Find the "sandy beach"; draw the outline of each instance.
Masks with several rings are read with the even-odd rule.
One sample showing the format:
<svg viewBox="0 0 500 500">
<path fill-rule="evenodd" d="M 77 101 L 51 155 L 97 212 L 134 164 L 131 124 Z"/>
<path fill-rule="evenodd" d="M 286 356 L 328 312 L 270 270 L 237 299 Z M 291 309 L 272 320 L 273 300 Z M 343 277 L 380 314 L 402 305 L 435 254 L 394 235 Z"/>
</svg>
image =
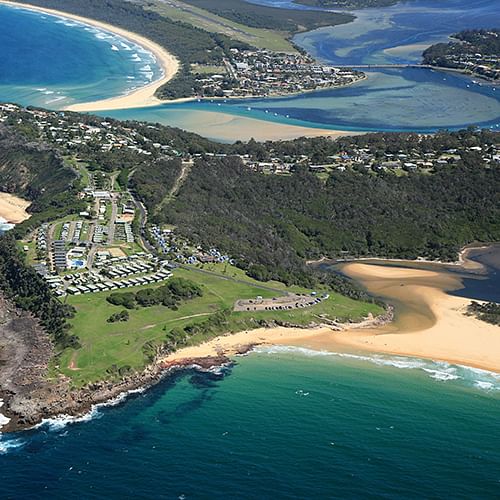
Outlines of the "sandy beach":
<svg viewBox="0 0 500 500">
<path fill-rule="evenodd" d="M 301 137 L 313 137 L 322 136 L 334 138 L 351 135 L 357 135 L 357 132 L 314 128 L 296 125 L 292 125 L 216 112 L 198 110 L 194 113 L 185 113 L 176 121 L 175 125 L 182 128 L 214 140 L 232 142 L 238 140 L 247 141 L 253 138 L 257 141 L 278 140 L 289 140 Z"/>
<path fill-rule="evenodd" d="M 60 11 L 6 0 L 0 0 L 0 3 L 21 8 L 28 9 L 63 18 L 69 19 L 113 33 L 133 42 L 145 48 L 154 54 L 163 71 L 163 76 L 147 85 L 127 94 L 92 102 L 74 104 L 65 109 L 78 112 L 89 112 L 129 108 L 153 106 L 163 102 L 155 97 L 156 90 L 173 78 L 178 71 L 180 65 L 178 59 L 158 44 L 142 36 L 106 23 Z"/>
<path fill-rule="evenodd" d="M 500 372 L 500 328 L 463 314 L 470 300 L 449 295 L 445 291 L 461 288 L 461 282 L 458 277 L 445 272 L 371 265 L 362 263 L 351 263 L 344 266 L 343 271 L 360 282 L 371 292 L 397 304 L 397 316 L 394 322 L 380 327 L 363 329 L 349 328 L 339 332 L 328 328 L 308 329 L 281 328 L 261 329 L 218 338 L 199 346 L 182 349 L 168 357 L 167 361 L 209 356 L 220 354 L 233 355 L 246 345 L 282 344 L 336 352 L 367 352 L 425 358 Z"/>
<path fill-rule="evenodd" d="M 0 192 L 0 217 L 10 223 L 17 224 L 29 218 L 30 214 L 25 211 L 30 206 L 31 202 L 8 193 Z"/>
</svg>

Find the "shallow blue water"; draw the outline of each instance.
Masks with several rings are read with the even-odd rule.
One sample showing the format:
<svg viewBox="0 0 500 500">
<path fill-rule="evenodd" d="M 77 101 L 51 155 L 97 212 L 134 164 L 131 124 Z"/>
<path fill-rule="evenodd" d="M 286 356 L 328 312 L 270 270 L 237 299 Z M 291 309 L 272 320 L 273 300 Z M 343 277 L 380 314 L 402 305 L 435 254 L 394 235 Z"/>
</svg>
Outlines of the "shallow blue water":
<svg viewBox="0 0 500 500">
<path fill-rule="evenodd" d="M 0 46 L 2 50 L 0 61 L 0 100 L 47 107 L 57 109 L 72 103 L 97 100 L 125 93 L 159 77 L 161 70 L 153 55 L 130 41 L 104 31 L 72 21 L 27 10 L 0 5 Z"/>
<path fill-rule="evenodd" d="M 284 347 L 266 350 L 241 359 L 225 377 L 188 373 L 175 377 L 119 406 L 99 410 L 90 421 L 71 424 L 53 422 L 33 431 L 1 440 L 4 454 L 0 456 L 0 495 L 5 498 L 180 498 L 328 498 L 497 498 L 500 478 L 500 377 L 458 367 L 401 358 L 374 358 L 370 361 Z"/>
<path fill-rule="evenodd" d="M 200 110 L 277 122 L 333 129 L 358 130 L 410 130 L 426 132 L 444 128 L 457 129 L 472 125 L 500 129 L 500 90 L 491 85 L 473 83 L 471 78 L 422 69 L 376 70 L 368 72 L 368 79 L 350 87 L 286 98 L 229 101 L 225 103 L 206 101 L 141 109 L 121 110 L 101 114 L 120 118 L 148 120 L 199 131 L 195 125 Z M 116 37 L 64 20 L 22 10 L 0 7 L 0 21 L 6 28 L 0 35 L 4 56 L 0 61 L 0 100 L 39 105 L 57 109 L 75 101 L 95 100 L 123 93 L 157 75 L 158 67 L 150 61 L 152 56 L 137 49 L 127 50 Z M 416 0 L 385 9 L 372 9 L 356 12 L 357 20 L 349 24 L 298 35 L 295 41 L 324 61 L 337 64 L 418 62 L 423 47 L 459 29 L 500 23 L 500 11 L 496 0 L 482 0 L 472 3 L 462 0 Z"/>
<path fill-rule="evenodd" d="M 415 131 L 430 132 L 442 129 L 458 129 L 473 125 L 500 130 L 500 88 L 486 83 L 473 83 L 474 78 L 426 69 L 378 69 L 367 71 L 367 80 L 346 88 L 312 93 L 288 98 L 239 100 L 222 103 L 208 100 L 174 106 L 161 106 L 147 110 L 130 110 L 109 113 L 120 118 L 130 117 L 186 126 L 196 118 L 196 111 L 209 111 L 277 122 L 333 129 L 352 130 Z M 324 28 L 296 36 L 294 41 L 327 64 L 385 64 L 418 63 L 425 47 L 438 41 L 446 40 L 448 35 L 461 29 L 488 26 L 498 26 L 500 22 L 500 11 L 497 0 L 482 0 L 472 3 L 466 0 L 415 0 L 384 9 L 369 9 L 355 12 L 357 19 L 352 23 L 331 28 Z M 285 7 L 290 6 L 288 1 L 260 0 L 256 3 Z"/>
<path fill-rule="evenodd" d="M 235 366 L 219 373 L 203 374 L 188 371 L 172 376 L 148 391 L 134 395 L 112 407 L 100 407 L 78 422 L 65 417 L 48 421 L 35 430 L 0 437 L 0 497 L 5 498 L 224 498 L 497 498 L 500 485 L 500 375 L 478 369 L 398 356 L 338 354 L 293 347 L 280 346 L 259 349 L 246 357 L 237 358 Z M 493 300 L 498 294 L 498 275 L 493 273 L 488 279 L 497 285 L 489 296 L 489 280 L 467 280 L 464 295 Z M 489 273 L 498 269 L 498 251 L 478 251 L 477 259 L 488 264 Z"/>
<path fill-rule="evenodd" d="M 196 113 L 200 111 L 222 113 L 243 117 L 310 127 L 358 131 L 406 131 L 433 132 L 440 129 L 460 129 L 472 125 L 500 130 L 500 88 L 472 83 L 470 78 L 459 75 L 421 69 L 383 70 L 368 73 L 368 80 L 345 88 L 311 93 L 291 97 L 268 99 L 248 99 L 220 101 L 203 100 L 199 102 L 161 105 L 149 108 L 121 110 L 101 113 L 120 119 L 136 119 L 174 125 L 189 129 L 196 123 Z"/>
</svg>

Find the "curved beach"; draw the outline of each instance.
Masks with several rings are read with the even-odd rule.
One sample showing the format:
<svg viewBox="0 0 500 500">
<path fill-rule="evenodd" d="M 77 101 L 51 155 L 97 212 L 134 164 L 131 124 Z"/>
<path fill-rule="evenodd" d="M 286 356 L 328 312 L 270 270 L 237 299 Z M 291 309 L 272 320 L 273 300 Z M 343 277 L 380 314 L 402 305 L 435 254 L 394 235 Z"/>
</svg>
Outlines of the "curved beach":
<svg viewBox="0 0 500 500">
<path fill-rule="evenodd" d="M 55 16 L 72 20 L 110 32 L 133 42 L 141 46 L 154 54 L 163 72 L 162 77 L 130 93 L 106 99 L 90 102 L 73 104 L 67 107 L 68 111 L 83 112 L 90 112 L 152 106 L 160 104 L 162 101 L 155 97 L 156 90 L 174 77 L 178 71 L 180 66 L 179 60 L 160 45 L 138 34 L 114 26 L 110 24 L 56 10 L 4 0 L 0 0 L 0 3 L 14 7 L 36 11 Z"/>
<path fill-rule="evenodd" d="M 230 356 L 256 345 L 289 345 L 327 351 L 356 353 L 365 352 L 423 358 L 483 369 L 500 373 L 500 328 L 464 314 L 470 299 L 448 295 L 446 291 L 458 289 L 462 286 L 459 278 L 449 273 L 416 269 L 391 267 L 358 263 L 343 266 L 343 272 L 360 282 L 373 294 L 382 296 L 388 301 L 394 300 L 400 305 L 395 322 L 372 328 L 351 327 L 338 332 L 326 327 L 313 329 L 283 328 L 260 329 L 217 338 L 199 346 L 183 348 L 165 359 L 168 363 L 223 354 Z"/>
</svg>

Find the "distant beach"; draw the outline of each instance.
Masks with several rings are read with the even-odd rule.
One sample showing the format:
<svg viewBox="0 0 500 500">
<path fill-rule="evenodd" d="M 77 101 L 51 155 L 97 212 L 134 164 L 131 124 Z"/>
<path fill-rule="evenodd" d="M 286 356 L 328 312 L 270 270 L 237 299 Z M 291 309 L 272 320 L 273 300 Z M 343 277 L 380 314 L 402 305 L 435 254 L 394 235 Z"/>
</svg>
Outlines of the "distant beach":
<svg viewBox="0 0 500 500">
<path fill-rule="evenodd" d="M 161 100 L 154 96 L 157 89 L 172 79 L 178 71 L 180 66 L 178 59 L 158 44 L 140 35 L 106 23 L 56 10 L 44 8 L 28 4 L 23 4 L 6 0 L 0 0 L 0 3 L 14 7 L 36 11 L 62 18 L 69 19 L 113 33 L 131 41 L 141 46 L 154 54 L 163 71 L 162 77 L 130 93 L 92 102 L 79 103 L 68 106 L 66 110 L 78 112 L 90 112 L 152 106 L 160 104 Z"/>
<path fill-rule="evenodd" d="M 0 192 L 0 219 L 3 219 L 9 223 L 16 224 L 20 223 L 29 218 L 30 214 L 25 210 L 30 206 L 31 202 L 11 194 L 10 193 Z"/>
<path fill-rule="evenodd" d="M 498 327 L 464 314 L 470 299 L 450 295 L 445 292 L 462 288 L 460 277 L 447 272 L 434 271 L 358 263 L 350 263 L 343 266 L 343 272 L 364 285 L 370 293 L 383 297 L 388 303 L 392 300 L 397 303 L 395 321 L 381 326 L 361 328 L 354 325 L 341 331 L 335 331 L 327 327 L 305 329 L 297 328 L 281 328 L 261 329 L 220 337 L 204 344 L 179 350 L 166 358 L 166 362 L 176 362 L 188 358 L 199 358 L 224 354 L 230 356 L 245 350 L 244 346 L 265 345 L 290 345 L 325 351 L 358 353 L 365 352 L 388 354 L 424 358 L 493 371 L 500 372 L 500 331 Z"/>
</svg>

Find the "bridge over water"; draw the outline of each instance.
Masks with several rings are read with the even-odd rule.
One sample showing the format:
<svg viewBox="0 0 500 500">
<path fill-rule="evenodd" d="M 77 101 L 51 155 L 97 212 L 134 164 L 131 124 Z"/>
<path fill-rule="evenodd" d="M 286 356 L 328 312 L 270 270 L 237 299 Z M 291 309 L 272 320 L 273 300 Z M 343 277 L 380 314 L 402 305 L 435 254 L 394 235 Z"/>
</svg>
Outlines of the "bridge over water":
<svg viewBox="0 0 500 500">
<path fill-rule="evenodd" d="M 410 68 L 416 68 L 435 69 L 439 69 L 434 66 L 422 64 L 371 64 L 339 65 L 335 64 L 334 67 L 339 68 L 364 69 L 388 69 L 395 68 L 393 69 Z"/>
</svg>

